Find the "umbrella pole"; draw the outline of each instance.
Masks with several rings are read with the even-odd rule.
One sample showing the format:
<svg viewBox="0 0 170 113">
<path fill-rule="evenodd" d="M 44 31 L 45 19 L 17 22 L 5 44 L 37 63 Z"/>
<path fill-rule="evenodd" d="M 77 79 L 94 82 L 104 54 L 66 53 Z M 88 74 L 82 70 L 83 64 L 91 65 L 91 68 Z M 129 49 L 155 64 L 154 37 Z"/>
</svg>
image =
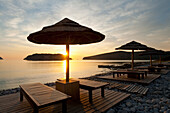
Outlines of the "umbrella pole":
<svg viewBox="0 0 170 113">
<path fill-rule="evenodd" d="M 69 44 L 66 44 L 66 50 L 67 54 L 66 59 L 66 82 L 69 82 Z"/>
<path fill-rule="evenodd" d="M 161 65 L 161 55 L 159 56 L 160 58 L 159 62 Z"/>
<path fill-rule="evenodd" d="M 152 66 L 152 55 L 150 55 L 150 66 Z"/>
<path fill-rule="evenodd" d="M 131 57 L 132 61 L 131 67 L 133 71 L 134 67 L 134 49 L 132 49 L 132 57 L 131 55 L 132 59 Z"/>
</svg>

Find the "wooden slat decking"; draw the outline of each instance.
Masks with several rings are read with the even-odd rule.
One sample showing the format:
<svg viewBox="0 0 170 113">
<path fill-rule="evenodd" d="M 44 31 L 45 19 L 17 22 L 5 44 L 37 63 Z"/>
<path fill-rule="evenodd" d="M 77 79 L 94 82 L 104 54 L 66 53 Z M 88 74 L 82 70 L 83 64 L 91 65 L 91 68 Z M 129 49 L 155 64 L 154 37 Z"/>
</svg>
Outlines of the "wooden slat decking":
<svg viewBox="0 0 170 113">
<path fill-rule="evenodd" d="M 137 85 L 130 84 L 116 83 L 111 83 L 109 87 L 109 89 L 115 88 L 120 90 L 129 92 L 134 93 L 142 94 L 145 95 L 149 89 L 149 88 Z"/>
<path fill-rule="evenodd" d="M 105 90 L 105 96 L 106 97 L 102 98 L 100 93 L 100 89 L 94 90 L 93 95 L 93 102 L 91 105 L 89 102 L 89 98 L 88 91 L 86 90 L 82 90 L 81 88 L 80 93 L 80 102 L 75 102 L 69 101 L 67 104 L 67 109 L 68 113 L 87 113 L 98 112 L 98 113 L 107 111 L 107 110 L 121 101 L 125 99 L 131 95 L 129 94 L 124 93 L 120 92 L 116 92 L 111 90 Z M 19 93 L 15 93 L 15 94 L 0 96 L 0 113 L 30 113 L 34 111 L 26 99 L 24 98 L 23 102 L 20 102 L 19 97 L 20 99 Z M 42 113 L 61 113 L 62 107 L 62 105 L 60 104 L 56 104 L 54 105 L 48 106 L 40 109 L 39 112 Z"/>
<path fill-rule="evenodd" d="M 120 81 L 132 82 L 136 83 L 147 84 L 151 83 L 151 82 L 160 77 L 160 74 L 147 74 L 147 77 L 143 79 L 139 79 L 141 80 L 133 78 L 129 78 L 125 75 L 118 77 L 113 78 L 113 76 L 112 75 L 106 76 L 98 76 L 97 78 L 109 80 Z"/>
</svg>

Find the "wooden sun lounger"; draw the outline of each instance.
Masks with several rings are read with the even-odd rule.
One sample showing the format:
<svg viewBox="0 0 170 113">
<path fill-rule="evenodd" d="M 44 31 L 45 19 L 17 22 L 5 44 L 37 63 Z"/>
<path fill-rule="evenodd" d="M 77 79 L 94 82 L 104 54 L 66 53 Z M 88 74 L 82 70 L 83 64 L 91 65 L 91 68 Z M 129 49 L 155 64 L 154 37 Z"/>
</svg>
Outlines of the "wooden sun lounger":
<svg viewBox="0 0 170 113">
<path fill-rule="evenodd" d="M 52 88 L 47 86 L 40 83 L 34 83 L 30 84 L 27 84 L 19 85 L 20 87 L 20 101 L 23 101 L 23 95 L 26 98 L 33 108 L 34 110 L 34 112 L 38 112 L 40 108 L 50 105 L 61 102 L 62 104 L 62 112 L 67 112 L 67 102 L 66 104 L 67 99 L 71 98 L 71 96 L 69 96 L 63 93 Z"/>
</svg>

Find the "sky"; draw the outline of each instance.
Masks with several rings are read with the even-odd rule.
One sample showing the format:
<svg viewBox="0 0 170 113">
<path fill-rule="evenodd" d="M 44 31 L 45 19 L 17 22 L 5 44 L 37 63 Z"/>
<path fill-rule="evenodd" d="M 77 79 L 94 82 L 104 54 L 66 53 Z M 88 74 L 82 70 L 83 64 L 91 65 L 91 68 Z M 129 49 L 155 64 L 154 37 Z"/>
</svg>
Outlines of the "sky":
<svg viewBox="0 0 170 113">
<path fill-rule="evenodd" d="M 27 40 L 28 34 L 41 30 L 45 26 L 53 25 L 66 17 L 84 26 L 86 26 L 105 35 L 105 39 L 98 43 L 89 44 L 81 45 L 70 45 L 70 57 L 76 60 L 81 59 L 86 56 L 88 56 L 110 52 L 114 52 L 116 48 L 133 40 L 154 48 L 163 50 L 170 51 L 170 0 L 0 0 L 0 57 L 8 60 L 11 59 L 18 59 L 22 60 L 24 58 L 28 55 L 36 53 L 65 53 L 65 45 L 41 45 L 32 43 Z"/>
</svg>

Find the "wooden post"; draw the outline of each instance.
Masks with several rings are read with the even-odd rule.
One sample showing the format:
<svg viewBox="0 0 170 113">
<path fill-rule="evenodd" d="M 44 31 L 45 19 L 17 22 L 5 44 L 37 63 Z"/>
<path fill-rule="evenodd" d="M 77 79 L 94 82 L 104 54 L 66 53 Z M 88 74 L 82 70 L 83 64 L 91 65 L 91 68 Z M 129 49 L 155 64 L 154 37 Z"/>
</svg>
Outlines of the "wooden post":
<svg viewBox="0 0 170 113">
<path fill-rule="evenodd" d="M 134 68 L 134 49 L 132 49 L 132 55 L 131 56 L 132 62 L 131 67 L 133 71 Z"/>
<path fill-rule="evenodd" d="M 161 63 L 161 55 L 159 55 L 160 59 L 159 60 L 160 65 Z"/>
<path fill-rule="evenodd" d="M 152 55 L 150 55 L 150 66 L 152 66 Z"/>
<path fill-rule="evenodd" d="M 67 54 L 66 59 L 66 82 L 69 82 L 69 44 L 66 44 L 66 50 Z"/>
<path fill-rule="evenodd" d="M 23 95 L 21 87 L 20 90 L 20 101 L 23 101 Z"/>
</svg>

